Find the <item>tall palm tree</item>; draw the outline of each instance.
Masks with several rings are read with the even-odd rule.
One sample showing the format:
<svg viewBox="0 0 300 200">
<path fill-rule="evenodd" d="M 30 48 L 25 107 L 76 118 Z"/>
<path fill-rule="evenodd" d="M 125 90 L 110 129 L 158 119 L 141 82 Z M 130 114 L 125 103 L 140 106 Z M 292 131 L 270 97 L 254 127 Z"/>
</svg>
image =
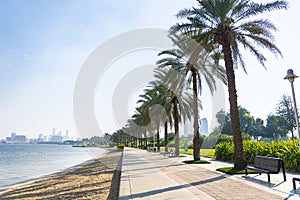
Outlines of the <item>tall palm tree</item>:
<svg viewBox="0 0 300 200">
<path fill-rule="evenodd" d="M 269 12 L 274 10 L 287 9 L 288 4 L 285 0 L 268 3 L 256 3 L 249 0 L 197 0 L 198 6 L 191 9 L 183 9 L 176 15 L 180 19 L 187 19 L 188 22 L 178 23 L 171 28 L 171 32 L 186 32 L 190 30 L 199 30 L 198 41 L 208 49 L 212 49 L 216 45 L 222 48 L 222 53 L 224 57 L 228 87 L 230 107 L 230 113 L 232 124 L 235 148 L 235 160 L 234 167 L 238 169 L 244 168 L 247 164 L 244 153 L 241 134 L 237 100 L 237 93 L 235 83 L 235 79 L 234 66 L 241 65 L 245 71 L 245 64 L 241 54 L 239 45 L 241 45 L 253 54 L 263 66 L 266 59 L 262 53 L 257 49 L 255 45 L 265 48 L 276 54 L 281 54 L 280 50 L 273 42 L 273 36 L 271 32 L 277 29 L 268 19 L 256 19 L 252 20 L 248 19 L 263 13 Z"/>
<path fill-rule="evenodd" d="M 205 49 L 201 48 L 199 44 L 192 37 L 188 37 L 182 34 L 179 35 L 174 33 L 169 36 L 176 48 L 162 51 L 158 55 L 164 57 L 158 61 L 157 60 L 158 67 L 171 67 L 176 70 L 184 74 L 187 78 L 187 82 L 192 83 L 193 95 L 193 127 L 194 129 L 193 146 L 194 151 L 193 152 L 194 160 L 200 160 L 200 145 L 199 122 L 199 112 L 198 97 L 198 93 L 202 91 L 202 79 L 204 79 L 210 89 L 211 93 L 216 89 L 215 82 L 215 76 L 222 79 L 223 82 L 226 82 L 224 71 L 217 63 L 217 65 L 213 62 L 211 55 L 209 55 Z"/>
</svg>

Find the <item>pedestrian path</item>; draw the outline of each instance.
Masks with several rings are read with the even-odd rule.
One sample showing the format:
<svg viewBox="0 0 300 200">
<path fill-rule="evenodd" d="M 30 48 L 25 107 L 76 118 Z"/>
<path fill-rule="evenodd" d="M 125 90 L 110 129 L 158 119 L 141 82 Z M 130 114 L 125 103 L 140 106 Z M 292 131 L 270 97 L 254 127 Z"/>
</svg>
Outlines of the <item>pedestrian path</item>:
<svg viewBox="0 0 300 200">
<path fill-rule="evenodd" d="M 299 194 L 291 192 L 292 188 L 291 182 L 291 178 L 288 174 L 288 180 L 283 183 L 279 180 L 282 174 L 271 175 L 271 184 L 265 185 L 267 176 L 263 174 L 259 176 L 257 174 L 246 177 L 244 176 L 230 176 L 215 171 L 216 168 L 226 166 L 232 166 L 232 164 L 210 160 L 211 164 L 191 165 L 183 164 L 181 161 L 191 159 L 191 157 L 170 158 L 157 153 L 148 152 L 144 150 L 129 148 L 125 148 L 123 155 L 123 159 L 119 200 L 138 199 L 190 199 L 188 200 L 199 199 L 207 200 L 214 199 L 248 199 L 273 199 L 300 199 Z M 277 178 L 280 182 L 277 183 Z M 289 188 L 283 188 L 291 186 Z"/>
</svg>

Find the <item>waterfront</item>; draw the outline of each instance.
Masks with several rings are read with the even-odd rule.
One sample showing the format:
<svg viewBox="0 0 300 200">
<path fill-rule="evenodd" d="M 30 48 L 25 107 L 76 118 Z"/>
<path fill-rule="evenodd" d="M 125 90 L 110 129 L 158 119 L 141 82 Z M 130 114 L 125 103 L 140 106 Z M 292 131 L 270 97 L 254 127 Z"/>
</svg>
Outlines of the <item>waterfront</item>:
<svg viewBox="0 0 300 200">
<path fill-rule="evenodd" d="M 9 185 L 27 180 L 63 170 L 64 169 L 94 158 L 106 152 L 104 149 L 96 148 L 74 148 L 69 145 L 64 145 L 32 144 L 15 144 L 11 145 L 5 144 L 0 144 L 0 187 L 3 186 Z"/>
</svg>

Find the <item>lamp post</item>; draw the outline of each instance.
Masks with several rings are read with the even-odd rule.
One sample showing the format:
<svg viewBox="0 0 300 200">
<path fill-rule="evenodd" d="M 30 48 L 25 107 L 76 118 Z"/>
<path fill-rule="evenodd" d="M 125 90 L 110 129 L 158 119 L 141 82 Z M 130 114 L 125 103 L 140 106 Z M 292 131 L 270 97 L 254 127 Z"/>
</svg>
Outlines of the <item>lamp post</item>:
<svg viewBox="0 0 300 200">
<path fill-rule="evenodd" d="M 300 138 L 299 121 L 297 108 L 296 101 L 294 88 L 294 84 L 293 83 L 295 78 L 296 78 L 300 77 L 294 74 L 292 69 L 288 69 L 286 77 L 284 79 L 290 80 L 288 81 L 291 83 L 292 93 L 294 105 L 295 115 L 296 123 L 298 134 L 298 139 L 300 145 Z"/>
</svg>

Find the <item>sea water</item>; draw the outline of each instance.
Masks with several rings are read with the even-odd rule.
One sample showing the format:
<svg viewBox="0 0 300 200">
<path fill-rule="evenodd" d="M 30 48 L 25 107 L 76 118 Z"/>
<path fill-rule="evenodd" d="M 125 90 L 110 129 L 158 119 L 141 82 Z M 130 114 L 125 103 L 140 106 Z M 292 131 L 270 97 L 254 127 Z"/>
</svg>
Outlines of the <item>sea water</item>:
<svg viewBox="0 0 300 200">
<path fill-rule="evenodd" d="M 0 187 L 24 181 L 35 178 L 52 173 L 60 171 L 67 168 L 81 163 L 87 160 L 95 158 L 104 153 L 106 150 L 100 148 L 92 147 L 87 148 L 77 147 L 73 147 L 69 145 L 41 144 L 0 144 Z"/>
</svg>

